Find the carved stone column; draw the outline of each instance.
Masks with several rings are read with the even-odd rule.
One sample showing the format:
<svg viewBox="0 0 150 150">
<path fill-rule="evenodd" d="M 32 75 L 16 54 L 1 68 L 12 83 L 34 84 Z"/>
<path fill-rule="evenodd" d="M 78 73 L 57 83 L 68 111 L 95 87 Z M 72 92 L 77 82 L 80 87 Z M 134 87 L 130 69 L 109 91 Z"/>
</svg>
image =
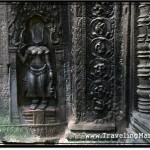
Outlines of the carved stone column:
<svg viewBox="0 0 150 150">
<path fill-rule="evenodd" d="M 140 114 L 149 114 L 150 112 L 150 75 L 150 60 L 149 56 L 150 50 L 149 43 L 150 41 L 149 36 L 150 28 L 149 24 L 150 20 L 149 17 L 150 3 L 141 3 L 141 5 L 139 5 L 140 13 L 140 17 L 139 15 L 138 21 L 139 25 L 138 26 L 139 30 L 138 43 L 138 56 L 139 60 L 138 71 L 139 84 L 137 88 L 137 92 L 139 96 L 138 101 L 138 111 L 142 113 Z"/>
<path fill-rule="evenodd" d="M 137 89 L 138 99 L 136 103 L 137 103 L 137 109 L 138 110 L 134 109 L 135 111 L 132 112 L 131 123 L 129 126 L 128 132 L 131 133 L 144 133 L 149 134 L 150 132 L 150 127 L 149 123 L 150 117 L 150 45 L 149 47 L 150 39 L 150 13 L 149 15 L 150 9 L 150 3 L 148 2 L 141 2 L 139 5 L 138 27 L 138 30 L 139 34 L 137 38 L 137 43 L 138 41 L 137 47 L 138 51 L 137 52 L 139 62 L 138 66 L 137 75 L 139 82 Z M 135 144 L 136 143 L 149 143 L 150 141 L 149 139 L 145 137 L 146 138 L 141 138 L 137 140 L 133 140 Z"/>
</svg>

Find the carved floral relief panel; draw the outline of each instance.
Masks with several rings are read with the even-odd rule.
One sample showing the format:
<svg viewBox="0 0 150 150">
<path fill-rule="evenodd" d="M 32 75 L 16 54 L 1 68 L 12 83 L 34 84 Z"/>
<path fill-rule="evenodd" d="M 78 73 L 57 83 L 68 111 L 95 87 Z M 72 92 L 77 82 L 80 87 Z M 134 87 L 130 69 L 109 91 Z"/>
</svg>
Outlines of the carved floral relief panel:
<svg viewBox="0 0 150 150">
<path fill-rule="evenodd" d="M 106 121 L 111 121 L 111 117 L 113 117 L 113 110 L 114 88 L 114 3 L 104 2 L 93 2 L 91 6 L 91 3 L 87 5 L 87 47 L 86 58 L 87 63 L 86 67 L 87 71 L 86 70 L 87 82 L 87 107 L 88 113 L 91 117 L 92 118 L 97 120 L 97 122 L 102 123 Z"/>
</svg>

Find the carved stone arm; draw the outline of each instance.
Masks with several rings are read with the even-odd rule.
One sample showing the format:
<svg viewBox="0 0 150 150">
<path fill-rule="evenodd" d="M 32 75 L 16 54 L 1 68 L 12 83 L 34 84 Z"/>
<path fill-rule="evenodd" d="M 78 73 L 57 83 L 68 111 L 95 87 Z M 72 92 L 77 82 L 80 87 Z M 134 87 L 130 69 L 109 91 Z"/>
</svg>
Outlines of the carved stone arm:
<svg viewBox="0 0 150 150">
<path fill-rule="evenodd" d="M 18 50 L 18 56 L 21 62 L 24 64 L 27 59 L 28 55 L 27 51 L 26 53 L 25 51 L 25 56 L 22 56 L 21 52 L 20 54 L 20 50 Z"/>
<path fill-rule="evenodd" d="M 53 71 L 52 71 L 49 59 L 49 56 L 47 52 L 45 55 L 46 62 L 49 69 L 49 74 L 52 79 L 53 76 Z"/>
</svg>

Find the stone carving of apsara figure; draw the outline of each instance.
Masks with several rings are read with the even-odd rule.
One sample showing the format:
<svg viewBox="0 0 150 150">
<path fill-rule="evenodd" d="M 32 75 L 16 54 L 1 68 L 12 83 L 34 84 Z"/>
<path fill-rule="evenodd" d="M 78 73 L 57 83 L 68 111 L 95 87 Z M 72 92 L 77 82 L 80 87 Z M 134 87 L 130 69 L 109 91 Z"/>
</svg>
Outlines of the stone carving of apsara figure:
<svg viewBox="0 0 150 150">
<path fill-rule="evenodd" d="M 44 25 L 41 21 L 37 20 L 39 19 L 35 20 L 34 19 L 30 21 L 29 25 L 29 29 L 31 37 L 32 45 L 29 45 L 25 52 L 24 57 L 21 53 L 19 49 L 18 51 L 18 55 L 22 63 L 25 64 L 28 62 L 28 70 L 25 76 L 26 86 L 26 97 L 32 98 L 32 102 L 29 108 L 33 110 L 37 108 L 41 109 L 45 109 L 48 105 L 48 98 L 53 96 L 53 89 L 54 91 L 53 84 L 53 73 L 50 62 L 49 57 L 50 50 L 46 45 L 45 47 L 42 43 L 44 35 Z"/>
</svg>

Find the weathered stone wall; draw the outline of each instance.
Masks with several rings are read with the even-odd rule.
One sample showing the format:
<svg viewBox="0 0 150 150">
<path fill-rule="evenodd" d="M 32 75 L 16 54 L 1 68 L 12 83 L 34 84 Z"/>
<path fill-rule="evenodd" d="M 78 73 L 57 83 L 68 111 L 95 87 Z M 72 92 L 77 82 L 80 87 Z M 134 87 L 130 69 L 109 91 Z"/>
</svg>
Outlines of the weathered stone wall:
<svg viewBox="0 0 150 150">
<path fill-rule="evenodd" d="M 55 143 L 64 141 L 77 143 L 82 142 L 92 143 L 85 138 L 81 140 L 82 133 L 98 134 L 107 132 L 110 133 L 150 133 L 149 118 L 150 120 L 149 93 L 150 85 L 149 48 L 149 23 L 149 16 L 150 3 L 112 2 L 81 2 L 75 2 L 63 3 L 58 10 L 49 2 L 45 3 L 40 1 L 34 8 L 30 2 L 30 7 L 25 7 L 28 3 L 21 5 L 18 3 L 8 3 L 14 5 L 14 7 L 0 1 L 0 141 L 15 142 L 50 142 L 54 141 Z M 48 20 L 46 25 L 50 24 L 58 30 L 57 35 L 53 37 L 53 42 L 55 50 L 56 68 L 56 76 L 58 99 L 56 117 L 53 122 L 49 122 L 50 119 L 45 117 L 46 122 L 38 123 L 40 116 L 43 121 L 44 112 L 34 112 L 36 121 L 32 124 L 27 124 L 21 121 L 23 117 L 21 110 L 23 105 L 20 105 L 18 96 L 21 92 L 21 84 L 17 84 L 23 79 L 18 77 L 22 73 L 19 67 L 17 54 L 19 47 L 9 44 L 14 42 L 12 36 L 17 42 L 18 38 L 21 42 L 20 36 L 22 32 L 20 22 L 25 27 L 22 14 L 29 15 L 24 18 L 27 21 L 35 13 L 35 9 L 38 15 L 42 14 L 44 19 Z M 137 142 L 150 143 L 149 139 L 133 141 L 116 139 L 112 141 L 109 139 L 98 142 L 118 143 L 124 142 L 139 143 Z M 45 9 L 41 6 L 45 6 L 49 9 L 46 12 L 47 16 L 41 13 Z M 53 12 L 55 16 L 50 17 Z M 96 140 L 92 142 L 98 143 Z M 22 6 L 24 9 L 22 12 Z"/>
<path fill-rule="evenodd" d="M 1 2 L 0 5 L 0 115 L 1 113 L 0 117 L 3 116 L 9 115 L 9 109 L 10 93 L 9 86 L 10 88 L 9 81 L 9 62 L 8 45 L 8 40 L 7 23 L 7 5 Z"/>
</svg>

